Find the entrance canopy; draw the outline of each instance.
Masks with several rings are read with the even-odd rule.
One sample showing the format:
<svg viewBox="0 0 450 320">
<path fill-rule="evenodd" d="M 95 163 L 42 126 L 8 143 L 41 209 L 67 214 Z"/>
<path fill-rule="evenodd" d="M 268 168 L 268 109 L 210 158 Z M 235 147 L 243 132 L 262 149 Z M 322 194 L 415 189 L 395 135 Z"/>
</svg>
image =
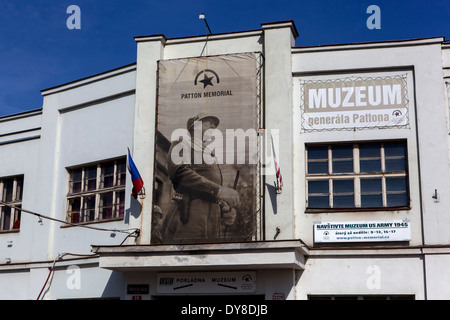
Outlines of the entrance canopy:
<svg viewBox="0 0 450 320">
<path fill-rule="evenodd" d="M 308 253 L 308 247 L 300 240 L 288 240 L 284 241 L 270 241 L 235 243 L 168 245 L 138 245 L 116 246 L 92 246 L 92 252 L 99 254 L 99 263 L 101 268 L 124 272 L 125 271 L 163 271 L 206 270 L 267 269 L 289 269 L 304 270 L 305 257 Z"/>
</svg>

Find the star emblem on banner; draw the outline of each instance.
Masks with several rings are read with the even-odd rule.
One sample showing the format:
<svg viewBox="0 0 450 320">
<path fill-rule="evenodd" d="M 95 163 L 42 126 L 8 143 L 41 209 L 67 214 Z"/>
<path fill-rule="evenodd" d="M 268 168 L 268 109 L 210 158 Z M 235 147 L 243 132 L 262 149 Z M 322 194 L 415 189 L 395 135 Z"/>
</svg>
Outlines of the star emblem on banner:
<svg viewBox="0 0 450 320">
<path fill-rule="evenodd" d="M 212 80 L 214 77 L 215 76 L 208 77 L 205 72 L 203 80 L 199 80 L 199 82 L 203 83 L 205 89 L 208 85 L 214 86 L 213 85 Z"/>
<path fill-rule="evenodd" d="M 204 69 L 197 74 L 194 81 L 194 85 L 197 85 L 197 81 L 203 83 L 203 89 L 204 89 L 209 86 L 214 86 L 213 81 L 215 81 L 218 85 L 220 82 L 219 77 L 217 73 L 214 70 L 210 69 Z M 203 80 L 202 78 L 203 75 Z M 200 79 L 202 80 L 197 80 Z"/>
</svg>

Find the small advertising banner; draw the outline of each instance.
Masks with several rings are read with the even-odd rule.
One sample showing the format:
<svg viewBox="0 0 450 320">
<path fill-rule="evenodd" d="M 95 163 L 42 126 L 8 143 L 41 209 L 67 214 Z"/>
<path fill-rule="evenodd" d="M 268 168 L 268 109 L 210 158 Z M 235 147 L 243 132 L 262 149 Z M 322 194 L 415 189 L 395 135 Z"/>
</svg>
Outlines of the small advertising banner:
<svg viewBox="0 0 450 320">
<path fill-rule="evenodd" d="M 246 271 L 244 272 L 202 272 L 180 273 L 158 273 L 157 278 L 157 292 L 166 294 L 169 293 L 173 294 L 188 293 L 206 293 L 210 294 L 215 293 L 252 293 L 256 291 L 256 272 L 252 271 Z"/>
<path fill-rule="evenodd" d="M 314 224 L 314 243 L 334 243 L 357 242 L 374 242 L 397 241 L 411 241 L 411 235 L 410 222 L 405 220 L 395 220 L 391 221 L 358 221 L 336 222 L 322 222 Z"/>
<path fill-rule="evenodd" d="M 390 127 L 406 127 L 409 123 L 407 83 L 405 74 L 401 76 L 371 77 L 365 78 L 348 78 L 328 80 L 315 80 L 301 81 L 302 99 L 302 127 L 305 131 L 318 130 L 331 130 L 363 128 Z"/>
</svg>

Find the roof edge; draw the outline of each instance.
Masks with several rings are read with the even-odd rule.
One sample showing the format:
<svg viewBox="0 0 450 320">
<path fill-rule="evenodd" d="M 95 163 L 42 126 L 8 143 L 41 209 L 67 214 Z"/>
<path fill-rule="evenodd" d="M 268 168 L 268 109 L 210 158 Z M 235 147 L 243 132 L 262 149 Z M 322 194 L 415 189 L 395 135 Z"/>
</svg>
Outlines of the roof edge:
<svg viewBox="0 0 450 320">
<path fill-rule="evenodd" d="M 445 37 L 431 37 L 427 38 L 415 38 L 411 39 L 391 40 L 386 40 L 363 42 L 348 43 L 336 44 L 316 45 L 310 46 L 299 46 L 291 48 L 293 51 L 302 52 L 331 51 L 329 50 L 342 50 L 359 49 L 364 47 L 369 48 L 387 47 L 404 46 L 421 45 L 438 44 L 445 44 Z"/>
<path fill-rule="evenodd" d="M 286 20 L 284 21 L 279 21 L 273 22 L 261 23 L 262 30 L 263 29 L 271 29 L 283 27 L 290 27 L 292 33 L 295 39 L 296 38 L 299 36 L 299 33 L 296 26 L 294 21 L 292 20 Z"/>
<path fill-rule="evenodd" d="M 69 87 L 87 84 L 93 81 L 97 81 L 105 77 L 113 76 L 124 72 L 128 72 L 133 70 L 132 66 L 136 67 L 136 62 L 133 63 L 129 64 L 92 75 L 65 83 L 44 89 L 41 90 L 41 95 L 45 96 L 48 95 L 53 94 L 61 90 L 65 90 L 64 86 L 65 87 Z M 86 83 L 79 83 L 84 82 Z"/>
</svg>

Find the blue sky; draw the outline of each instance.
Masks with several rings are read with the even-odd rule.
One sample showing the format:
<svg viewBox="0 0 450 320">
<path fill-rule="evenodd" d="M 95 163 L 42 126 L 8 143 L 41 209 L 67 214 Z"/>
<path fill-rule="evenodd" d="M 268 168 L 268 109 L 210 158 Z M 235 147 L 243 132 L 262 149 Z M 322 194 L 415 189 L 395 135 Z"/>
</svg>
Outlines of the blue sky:
<svg viewBox="0 0 450 320">
<path fill-rule="evenodd" d="M 106 1 L 90 0 L 0 0 L 0 116 L 41 108 L 43 103 L 40 90 L 136 62 L 136 45 L 133 36 L 164 34 L 169 38 L 206 34 L 207 30 L 204 23 L 197 18 L 200 13 L 204 12 L 213 33 L 260 29 L 260 23 L 287 20 L 293 20 L 300 34 L 296 46 L 420 38 L 443 36 L 450 41 L 450 0 L 372 0 L 321 1 L 303 0 L 208 0 L 158 0 L 110 0 Z M 68 30 L 65 22 L 71 15 L 65 12 L 70 5 L 77 5 L 81 11 L 81 29 Z M 378 5 L 381 10 L 381 29 L 368 29 L 365 24 L 370 15 L 365 12 L 370 5 Z"/>
</svg>

